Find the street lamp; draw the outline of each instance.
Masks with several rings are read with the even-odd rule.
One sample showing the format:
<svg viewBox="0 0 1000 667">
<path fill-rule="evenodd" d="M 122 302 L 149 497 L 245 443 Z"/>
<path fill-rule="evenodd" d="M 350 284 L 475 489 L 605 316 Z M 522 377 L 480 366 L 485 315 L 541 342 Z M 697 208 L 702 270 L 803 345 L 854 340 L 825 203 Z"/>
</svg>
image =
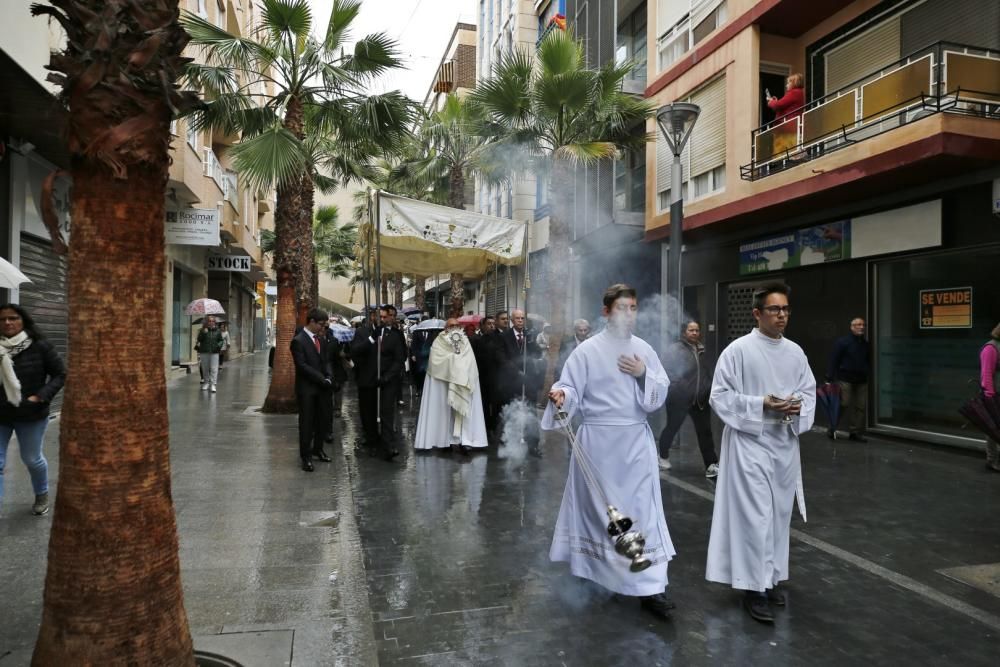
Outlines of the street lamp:
<svg viewBox="0 0 1000 667">
<path fill-rule="evenodd" d="M 663 106 L 657 111 L 656 121 L 674 157 L 673 165 L 671 173 L 670 238 L 667 273 L 667 287 L 668 303 L 667 323 L 669 336 L 679 335 L 682 297 L 681 286 L 681 258 L 683 213 L 682 172 L 681 155 L 700 113 L 700 107 L 690 103 L 678 102 Z"/>
</svg>

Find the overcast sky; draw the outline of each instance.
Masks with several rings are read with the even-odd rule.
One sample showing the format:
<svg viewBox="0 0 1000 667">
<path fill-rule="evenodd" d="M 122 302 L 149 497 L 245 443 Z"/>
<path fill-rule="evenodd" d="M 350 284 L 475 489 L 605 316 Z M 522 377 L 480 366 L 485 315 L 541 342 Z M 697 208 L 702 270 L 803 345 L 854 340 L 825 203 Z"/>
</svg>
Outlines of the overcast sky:
<svg viewBox="0 0 1000 667">
<path fill-rule="evenodd" d="M 459 20 L 475 24 L 478 0 L 363 0 L 361 12 L 353 25 L 353 38 L 357 39 L 371 33 L 384 32 L 397 41 L 407 69 L 384 76 L 373 92 L 398 89 L 419 102 L 423 101 L 456 24 Z M 334 0 L 310 0 L 313 10 L 314 25 L 325 27 Z"/>
</svg>

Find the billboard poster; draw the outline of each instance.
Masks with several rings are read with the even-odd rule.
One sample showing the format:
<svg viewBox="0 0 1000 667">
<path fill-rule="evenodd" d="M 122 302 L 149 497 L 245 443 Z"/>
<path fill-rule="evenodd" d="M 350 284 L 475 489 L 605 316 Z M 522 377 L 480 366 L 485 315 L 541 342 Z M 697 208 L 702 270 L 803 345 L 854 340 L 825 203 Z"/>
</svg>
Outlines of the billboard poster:
<svg viewBox="0 0 1000 667">
<path fill-rule="evenodd" d="M 802 229 L 781 235 L 748 242 L 740 245 L 740 275 L 750 275 L 842 260 L 850 258 L 850 220 L 843 220 Z"/>
</svg>

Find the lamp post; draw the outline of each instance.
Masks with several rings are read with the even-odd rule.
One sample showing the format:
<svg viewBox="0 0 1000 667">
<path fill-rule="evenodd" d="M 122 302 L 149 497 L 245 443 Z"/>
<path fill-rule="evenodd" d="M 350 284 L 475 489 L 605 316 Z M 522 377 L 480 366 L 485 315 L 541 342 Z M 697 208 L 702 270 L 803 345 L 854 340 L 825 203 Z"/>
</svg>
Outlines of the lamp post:
<svg viewBox="0 0 1000 667">
<path fill-rule="evenodd" d="M 683 215 L 683 197 L 682 188 L 683 180 L 681 155 L 700 112 L 700 107 L 690 103 L 679 102 L 660 107 L 656 117 L 657 123 L 668 144 L 674 158 L 671 174 L 670 239 L 668 256 L 667 279 L 668 311 L 667 316 L 668 336 L 679 335 L 682 297 L 681 284 L 681 258 Z"/>
</svg>

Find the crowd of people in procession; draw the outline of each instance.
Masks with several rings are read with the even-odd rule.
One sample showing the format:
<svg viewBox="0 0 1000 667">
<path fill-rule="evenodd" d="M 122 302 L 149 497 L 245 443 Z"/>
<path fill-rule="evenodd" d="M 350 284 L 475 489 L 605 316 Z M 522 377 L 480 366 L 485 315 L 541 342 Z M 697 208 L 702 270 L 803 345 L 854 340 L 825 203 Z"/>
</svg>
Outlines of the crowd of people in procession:
<svg viewBox="0 0 1000 667">
<path fill-rule="evenodd" d="M 609 287 L 602 299 L 602 329 L 594 335 L 588 320 L 576 319 L 555 360 L 555 382 L 541 395 L 552 332 L 546 325 L 533 335 L 524 310 L 501 311 L 490 317 L 408 322 L 387 304 L 350 323 L 314 308 L 291 342 L 298 416 L 301 468 L 313 473 L 314 461 L 332 462 L 323 445 L 332 442 L 347 382 L 356 384 L 364 450 L 391 462 L 405 445 L 397 420 L 406 373 L 410 374 L 421 406 L 413 446 L 415 450 L 446 448 L 461 458 L 502 443 L 505 424 L 520 410 L 519 438 L 539 457 L 540 431 L 576 427 L 570 466 L 550 552 L 552 561 L 568 561 L 573 574 L 593 581 L 616 593 L 638 597 L 644 609 L 665 618 L 674 607 L 668 592 L 667 566 L 674 554 L 660 492 L 660 472 L 670 469 L 669 453 L 684 420 L 691 417 L 707 478 L 717 480 L 705 578 L 744 591 L 744 606 L 751 617 L 766 624 L 774 621 L 773 607 L 785 604 L 778 584 L 788 578 L 790 521 L 794 506 L 805 517 L 798 438 L 814 424 L 818 387 L 802 348 L 784 336 L 791 314 L 788 288 L 777 283 L 754 293 L 752 312 L 758 326 L 726 347 L 714 366 L 706 357 L 697 320 L 684 322 L 678 340 L 659 353 L 635 334 L 639 295 L 630 286 L 619 284 Z M 15 433 L 36 496 L 31 510 L 39 516 L 49 512 L 47 463 L 42 446 L 51 401 L 64 385 L 66 373 L 62 360 L 22 307 L 8 303 L 0 309 L 0 502 L 8 443 Z M 838 387 L 848 414 L 849 438 L 863 443 L 870 358 L 863 317 L 851 320 L 849 333 L 834 342 L 825 381 Z M 646 569 L 633 571 L 608 537 L 606 512 L 611 498 L 642 534 Z M 208 316 L 197 336 L 203 389 L 215 393 L 221 358 L 229 343 L 216 318 Z M 1000 377 L 1000 324 L 980 351 L 981 395 L 993 400 Z M 656 444 L 646 416 L 665 408 L 667 420 Z M 997 442 L 987 438 L 987 468 L 1000 471 Z M 712 431 L 712 413 L 724 426 L 718 454 Z"/>
</svg>

